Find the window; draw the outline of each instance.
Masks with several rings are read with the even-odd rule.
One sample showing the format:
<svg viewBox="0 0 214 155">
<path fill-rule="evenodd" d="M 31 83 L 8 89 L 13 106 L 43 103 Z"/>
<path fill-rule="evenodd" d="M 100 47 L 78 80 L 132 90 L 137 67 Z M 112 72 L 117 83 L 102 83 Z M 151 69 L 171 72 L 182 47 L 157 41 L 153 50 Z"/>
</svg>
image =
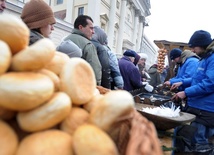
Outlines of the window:
<svg viewBox="0 0 214 155">
<path fill-rule="evenodd" d="M 78 10 L 78 16 L 81 15 L 85 14 L 84 13 L 84 7 L 79 7 Z"/>
<path fill-rule="evenodd" d="M 63 4 L 63 0 L 57 0 L 56 4 L 59 5 L 59 4 Z"/>
</svg>

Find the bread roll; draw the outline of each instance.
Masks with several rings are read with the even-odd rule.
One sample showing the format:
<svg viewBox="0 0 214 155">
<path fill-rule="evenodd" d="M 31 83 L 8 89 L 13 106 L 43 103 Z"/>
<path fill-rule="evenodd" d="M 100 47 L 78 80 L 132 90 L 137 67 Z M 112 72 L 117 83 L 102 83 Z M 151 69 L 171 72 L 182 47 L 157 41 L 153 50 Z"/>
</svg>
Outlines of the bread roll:
<svg viewBox="0 0 214 155">
<path fill-rule="evenodd" d="M 59 75 L 65 63 L 71 59 L 66 54 L 56 51 L 54 56 L 52 60 L 45 66 L 45 68 L 53 72 L 58 75 Z"/>
<path fill-rule="evenodd" d="M 83 105 L 83 108 L 87 110 L 88 112 L 92 112 L 90 111 L 97 105 L 101 103 L 100 101 L 103 97 L 105 95 L 99 94 L 98 95 L 94 95 L 91 100 L 87 103 Z"/>
<path fill-rule="evenodd" d="M 113 123 L 117 121 L 118 118 L 128 115 L 133 110 L 134 106 L 134 100 L 132 95 L 128 92 L 124 90 L 114 90 L 104 95 L 104 97 L 100 100 L 100 104 L 96 105 L 91 111 L 89 118 L 89 122 L 93 123 L 94 124 L 102 129 L 107 132 L 111 127 Z"/>
<path fill-rule="evenodd" d="M 13 118 L 15 116 L 16 112 L 5 108 L 1 106 L 0 107 L 0 119 L 5 120 L 9 120 Z"/>
<path fill-rule="evenodd" d="M 5 42 L 0 40 L 0 67 L 1 65 L 0 70 L 0 75 L 4 73 L 8 70 L 9 67 L 11 62 L 12 54 L 9 47 Z"/>
<path fill-rule="evenodd" d="M 32 71 L 41 69 L 44 67 L 51 61 L 55 54 L 55 46 L 53 42 L 49 39 L 48 38 L 44 38 L 29 46 L 29 47 L 24 49 L 12 57 L 11 70 L 16 71 Z"/>
<path fill-rule="evenodd" d="M 69 115 L 71 108 L 71 101 L 68 95 L 63 92 L 58 92 L 53 95 L 53 96 L 48 102 L 38 107 L 28 111 L 24 112 L 19 112 L 17 115 L 17 120 L 19 125 L 22 129 L 26 131 L 33 132 L 42 130 L 47 129 L 54 126 L 63 120 Z"/>
<path fill-rule="evenodd" d="M 51 79 L 45 75 L 39 73 L 29 72 L 9 72 L 0 76 L 0 106 L 13 110 L 18 111 L 30 110 L 42 104 L 49 99 L 52 95 L 54 91 L 54 85 Z"/>
<path fill-rule="evenodd" d="M 0 121 L 0 155 L 14 155 L 18 147 L 18 139 L 16 134 L 12 128 L 5 122 L 1 120 Z"/>
<path fill-rule="evenodd" d="M 67 118 L 63 120 L 60 126 L 60 129 L 70 134 L 70 135 L 74 135 L 73 134 L 77 127 L 78 127 L 83 124 L 87 122 L 89 117 L 89 113 L 85 110 L 83 108 L 75 107 L 75 108 L 73 107 L 71 111 L 70 110 L 70 114 L 66 117 Z"/>
<path fill-rule="evenodd" d="M 73 144 L 72 137 L 68 134 L 64 132 L 59 130 L 54 129 L 52 130 L 48 130 L 35 133 L 32 134 L 24 138 L 21 142 L 18 148 L 16 155 L 73 155 L 73 150 L 72 148 Z"/>
<path fill-rule="evenodd" d="M 96 126 L 87 124 L 86 124 L 79 126 L 74 133 L 73 137 L 74 147 L 74 151 L 76 155 L 117 155 L 119 154 L 115 144 L 109 136 L 103 131 Z"/>
<path fill-rule="evenodd" d="M 94 93 L 96 86 L 96 81 L 93 69 L 92 68 L 84 59 L 80 58 L 71 58 L 64 66 L 60 75 L 61 83 L 61 90 L 65 92 L 69 95 L 71 99 L 74 104 L 84 104 L 91 100 L 94 94 Z"/>
<path fill-rule="evenodd" d="M 54 84 L 54 88 L 55 92 L 58 91 L 59 91 L 60 83 L 60 81 L 59 76 L 58 76 L 53 72 L 47 69 L 42 69 L 38 71 L 40 73 L 46 75 L 52 80 Z"/>
<path fill-rule="evenodd" d="M 22 20 L 15 16 L 8 14 L 0 14 L 0 40 L 2 40 L 6 42 L 9 46 L 11 50 L 12 54 L 18 53 L 20 51 L 27 47 L 29 43 L 29 37 L 30 33 L 28 28 L 24 22 Z"/>
</svg>

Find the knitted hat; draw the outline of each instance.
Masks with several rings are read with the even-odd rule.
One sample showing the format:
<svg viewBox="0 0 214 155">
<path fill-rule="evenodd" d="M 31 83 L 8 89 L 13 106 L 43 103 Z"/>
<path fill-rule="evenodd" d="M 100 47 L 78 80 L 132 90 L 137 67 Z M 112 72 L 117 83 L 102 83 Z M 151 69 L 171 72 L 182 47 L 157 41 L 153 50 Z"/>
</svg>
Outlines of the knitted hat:
<svg viewBox="0 0 214 155">
<path fill-rule="evenodd" d="M 212 41 L 212 39 L 210 33 L 206 31 L 202 30 L 197 30 L 199 31 L 195 31 L 193 35 L 191 37 L 188 44 L 190 48 L 191 47 L 207 47 Z"/>
<path fill-rule="evenodd" d="M 181 56 L 182 51 L 178 48 L 175 48 L 171 50 L 170 55 L 171 60 L 175 60 L 174 59 Z"/>
<path fill-rule="evenodd" d="M 136 56 L 136 52 L 131 50 L 126 50 L 123 55 L 125 56 L 134 57 Z"/>
<path fill-rule="evenodd" d="M 70 58 L 73 57 L 81 57 L 82 55 L 82 50 L 74 43 L 70 40 L 65 40 L 67 41 L 62 41 L 58 47 L 56 49 L 57 51 L 67 54 Z"/>
<path fill-rule="evenodd" d="M 25 4 L 22 11 L 21 17 L 24 22 L 29 28 L 30 29 L 40 28 L 49 24 L 55 24 L 56 22 L 53 12 L 50 6 L 43 0 L 31 0 Z"/>
</svg>

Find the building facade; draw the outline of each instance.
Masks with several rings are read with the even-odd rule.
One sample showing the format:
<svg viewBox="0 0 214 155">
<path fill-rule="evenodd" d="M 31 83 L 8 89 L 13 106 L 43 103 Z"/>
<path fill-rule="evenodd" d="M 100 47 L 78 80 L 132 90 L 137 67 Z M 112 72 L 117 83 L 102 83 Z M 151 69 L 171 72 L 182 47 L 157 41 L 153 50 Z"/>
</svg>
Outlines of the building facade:
<svg viewBox="0 0 214 155">
<path fill-rule="evenodd" d="M 71 33 L 73 26 L 74 21 L 78 15 L 86 14 L 92 17 L 95 26 L 99 26 L 104 29 L 108 36 L 108 44 L 111 49 L 116 52 L 118 56 L 122 56 L 123 52 L 127 49 L 131 49 L 137 52 L 143 52 L 147 54 L 149 58 L 147 65 L 147 69 L 155 61 L 157 54 L 157 46 L 153 42 L 149 41 L 149 38 L 143 33 L 145 28 L 148 24 L 146 21 L 146 17 L 150 15 L 150 0 L 44 0 L 53 10 L 54 13 L 57 20 L 55 27 L 55 29 L 52 34 L 51 38 L 56 45 L 58 45 L 64 37 Z M 7 8 L 6 12 L 20 16 L 21 10 L 25 3 L 30 0 L 7 0 Z"/>
</svg>

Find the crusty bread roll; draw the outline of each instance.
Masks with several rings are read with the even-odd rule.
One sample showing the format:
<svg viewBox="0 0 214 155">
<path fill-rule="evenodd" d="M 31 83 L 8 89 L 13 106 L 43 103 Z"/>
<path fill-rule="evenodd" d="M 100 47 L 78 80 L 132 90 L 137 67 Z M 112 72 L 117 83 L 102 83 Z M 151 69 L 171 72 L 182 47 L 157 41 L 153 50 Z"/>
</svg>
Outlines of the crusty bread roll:
<svg viewBox="0 0 214 155">
<path fill-rule="evenodd" d="M 54 129 L 50 130 L 48 130 L 34 133 L 24 138 L 21 142 L 18 148 L 16 155 L 73 155 L 73 148 L 72 150 L 73 144 L 72 137 L 68 134 L 62 131 Z"/>
<path fill-rule="evenodd" d="M 9 47 L 5 42 L 0 40 L 0 67 L 1 65 L 0 70 L 0 75 L 4 73 L 8 70 L 9 67 L 11 62 L 12 54 Z"/>
<path fill-rule="evenodd" d="M 40 73 L 46 75 L 52 80 L 54 84 L 54 88 L 55 92 L 58 91 L 59 91 L 60 83 L 60 81 L 59 76 L 58 76 L 53 72 L 47 69 L 42 69 L 38 71 Z"/>
<path fill-rule="evenodd" d="M 74 104 L 84 104 L 91 100 L 94 94 L 94 93 L 96 86 L 96 81 L 93 69 L 92 68 L 89 64 L 88 62 L 81 58 L 71 58 L 64 66 L 60 75 L 61 83 L 61 87 L 60 89 L 65 92 L 69 95 L 71 99 Z"/>
<path fill-rule="evenodd" d="M 24 22 L 22 20 L 15 16 L 8 14 L 0 14 L 0 40 L 2 40 L 6 42 L 9 46 L 11 50 L 12 54 L 14 54 L 20 51 L 28 46 L 29 42 L 29 37 L 30 33 L 28 28 Z"/>
<path fill-rule="evenodd" d="M 11 119 L 15 116 L 16 112 L 9 109 L 3 108 L 5 107 L 0 106 L 0 119 L 5 120 L 10 120 Z"/>
<path fill-rule="evenodd" d="M 109 135 L 96 126 L 87 124 L 85 124 L 80 126 L 79 126 L 74 133 L 73 137 L 74 147 L 74 151 L 76 155 L 117 155 L 119 154 L 115 144 L 112 139 L 108 136 Z"/>
<path fill-rule="evenodd" d="M 38 107 L 28 111 L 24 112 L 19 112 L 17 115 L 17 120 L 19 125 L 22 129 L 26 131 L 33 132 L 42 130 L 47 129 L 54 126 L 63 120 L 69 115 L 71 108 L 71 101 L 69 97 L 66 93 L 62 92 L 56 92 L 58 93 L 54 93 L 54 94 L 50 100 L 46 103 Z"/>
<path fill-rule="evenodd" d="M 88 112 L 92 112 L 90 111 L 97 105 L 101 103 L 100 101 L 103 97 L 105 95 L 99 94 L 95 95 L 94 95 L 90 101 L 83 105 L 83 108 L 87 110 Z"/>
<path fill-rule="evenodd" d="M 56 74 L 59 75 L 65 63 L 69 60 L 71 59 L 66 54 L 56 51 L 54 56 L 52 60 L 44 67 L 49 70 L 50 70 Z"/>
<path fill-rule="evenodd" d="M 65 118 L 67 119 L 64 119 L 60 125 L 60 129 L 70 134 L 70 135 L 74 135 L 73 134 L 77 127 L 78 127 L 83 124 L 87 122 L 89 117 L 89 113 L 85 110 L 83 108 L 75 107 L 75 108 L 73 107 L 71 111 L 70 110 L 70 114 Z"/>
<path fill-rule="evenodd" d="M 11 70 L 16 71 L 32 71 L 41 69 L 44 67 L 51 61 L 55 54 L 55 46 L 53 42 L 49 39 L 48 38 L 44 38 L 29 46 L 29 47 L 24 49 L 12 57 Z"/>
<path fill-rule="evenodd" d="M 94 124 L 102 129 L 107 132 L 111 127 L 113 123 L 117 121 L 117 119 L 124 116 L 129 115 L 129 113 L 133 111 L 134 105 L 134 101 L 133 97 L 128 91 L 122 90 L 114 90 L 104 95 L 104 97 L 100 99 L 100 104 L 96 105 L 91 111 L 89 118 L 89 122 L 93 123 Z"/>
<path fill-rule="evenodd" d="M 1 120 L 0 121 L 0 155 L 14 155 L 18 147 L 18 139 L 16 134 L 12 128 L 5 122 Z"/>
<path fill-rule="evenodd" d="M 13 110 L 18 111 L 30 110 L 42 104 L 49 99 L 52 95 L 54 91 L 54 85 L 51 79 L 45 75 L 39 73 L 29 72 L 9 72 L 0 76 L 0 106 Z"/>
</svg>

